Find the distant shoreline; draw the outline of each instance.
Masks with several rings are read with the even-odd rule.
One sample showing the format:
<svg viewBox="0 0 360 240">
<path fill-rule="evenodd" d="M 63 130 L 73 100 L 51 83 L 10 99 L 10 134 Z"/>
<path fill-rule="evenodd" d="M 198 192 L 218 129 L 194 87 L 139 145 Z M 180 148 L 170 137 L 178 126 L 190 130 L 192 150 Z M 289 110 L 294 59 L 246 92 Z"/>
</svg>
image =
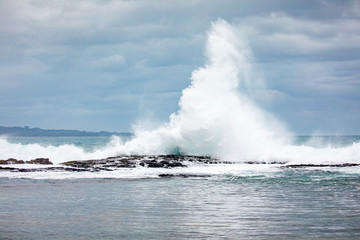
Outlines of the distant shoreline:
<svg viewBox="0 0 360 240">
<path fill-rule="evenodd" d="M 104 131 L 96 132 L 92 132 L 76 130 L 68 130 L 58 129 L 60 130 L 50 129 L 32 128 L 27 126 L 21 127 L 10 127 L 0 126 L 0 136 L 21 137 L 53 137 L 51 136 L 58 137 L 87 137 L 85 136 L 93 137 L 100 136 L 98 137 L 115 135 L 118 136 L 131 136 L 134 134 L 127 132 L 110 132 Z"/>
</svg>

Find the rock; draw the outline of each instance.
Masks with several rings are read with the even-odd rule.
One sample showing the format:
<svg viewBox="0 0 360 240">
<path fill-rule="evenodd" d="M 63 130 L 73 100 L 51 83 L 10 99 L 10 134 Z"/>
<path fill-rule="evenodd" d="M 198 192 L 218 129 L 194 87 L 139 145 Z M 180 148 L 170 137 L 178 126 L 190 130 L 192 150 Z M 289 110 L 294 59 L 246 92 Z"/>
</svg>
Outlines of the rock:
<svg viewBox="0 0 360 240">
<path fill-rule="evenodd" d="M 163 168 L 169 166 L 166 163 L 168 162 L 164 161 L 158 162 L 154 160 L 153 161 L 147 162 L 147 167 L 152 168 Z"/>
<path fill-rule="evenodd" d="M 0 165 L 16 164 L 23 164 L 26 163 L 22 160 L 19 160 L 12 158 L 7 159 L 9 160 L 0 160 Z"/>
<path fill-rule="evenodd" d="M 71 167 L 87 169 L 99 169 L 107 171 L 111 171 L 114 169 L 108 169 L 111 168 L 132 168 L 136 167 L 136 161 L 131 158 L 129 158 L 112 157 L 112 158 L 103 159 L 95 160 L 89 160 L 69 161 L 61 164 L 67 166 Z"/>
<path fill-rule="evenodd" d="M 172 162 L 174 163 L 170 163 L 169 162 L 168 167 L 186 167 L 186 166 L 179 162 Z"/>
<path fill-rule="evenodd" d="M 16 168 L 10 167 L 1 167 L 0 165 L 0 170 L 5 171 L 11 171 L 16 170 Z"/>
<path fill-rule="evenodd" d="M 211 175 L 201 174 L 159 174 L 158 176 L 161 178 L 171 178 L 175 177 L 184 178 L 206 178 L 211 177 Z"/>
<path fill-rule="evenodd" d="M 141 162 L 140 163 L 139 165 L 144 167 L 146 166 L 150 168 L 165 168 L 182 167 L 186 167 L 185 165 L 181 163 L 179 159 L 171 159 L 170 161 L 166 160 L 157 161 L 155 160 L 145 160 Z M 171 154 L 170 156 L 172 156 Z M 163 155 L 162 157 L 164 157 Z"/>
<path fill-rule="evenodd" d="M 36 164 L 49 165 L 53 165 L 53 163 L 47 158 L 37 158 L 33 160 L 26 161 L 26 162 L 22 160 L 18 160 L 13 158 L 9 158 L 8 160 L 0 160 L 0 164 L 2 165 L 13 164 Z"/>
<path fill-rule="evenodd" d="M 48 165 L 52 165 L 54 164 L 50 161 L 49 160 L 48 158 L 36 158 L 36 159 L 28 161 L 25 162 L 28 164 L 37 164 Z"/>
<path fill-rule="evenodd" d="M 121 168 L 135 168 L 141 166 L 151 168 L 166 168 L 187 167 L 187 164 L 191 163 L 212 164 L 232 164 L 232 162 L 224 162 L 218 159 L 207 156 L 177 155 L 131 155 L 129 156 L 121 156 L 109 157 L 105 159 L 70 161 L 61 163 L 61 167 L 55 166 L 57 167 L 27 168 L 0 168 L 1 171 L 23 172 L 54 171 L 86 172 L 111 171 Z M 33 164 L 52 165 L 48 158 L 38 158 L 36 159 L 24 162 L 24 161 L 15 159 L 1 160 L 0 164 L 24 164 L 22 163 Z M 192 177 L 191 175 L 182 176 L 180 175 L 176 177 Z M 197 175 L 193 177 L 198 177 Z"/>
<path fill-rule="evenodd" d="M 284 168 L 301 168 L 318 167 L 351 167 L 360 166 L 360 164 L 356 163 L 343 163 L 341 164 L 292 164 L 284 166 L 281 167 Z"/>
</svg>

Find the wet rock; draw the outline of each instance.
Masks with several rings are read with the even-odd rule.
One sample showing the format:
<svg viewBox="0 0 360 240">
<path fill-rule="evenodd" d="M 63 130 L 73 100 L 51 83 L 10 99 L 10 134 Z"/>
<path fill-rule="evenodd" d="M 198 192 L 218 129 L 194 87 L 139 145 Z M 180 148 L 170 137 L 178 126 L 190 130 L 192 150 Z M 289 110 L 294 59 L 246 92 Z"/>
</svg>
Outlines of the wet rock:
<svg viewBox="0 0 360 240">
<path fill-rule="evenodd" d="M 284 166 L 281 167 L 284 168 L 301 168 L 318 167 L 351 167 L 360 166 L 360 164 L 356 163 L 343 163 L 341 164 L 292 164 Z"/>
<path fill-rule="evenodd" d="M 1 167 L 0 165 L 0 171 L 12 171 L 16 169 L 17 168 L 9 167 Z"/>
<path fill-rule="evenodd" d="M 165 161 L 158 162 L 154 160 L 153 161 L 147 162 L 147 167 L 152 168 L 163 168 L 167 166 L 167 164 L 165 164 Z"/>
<path fill-rule="evenodd" d="M 169 162 L 168 167 L 174 168 L 172 167 L 186 167 L 186 166 L 179 162 L 172 162 L 174 163 L 170 163 Z"/>
<path fill-rule="evenodd" d="M 65 171 L 70 172 L 81 172 L 90 171 L 90 169 L 69 168 L 65 167 L 54 167 L 36 168 L 23 168 L 5 167 L 0 167 L 0 171 L 20 172 L 61 172 Z"/>
<path fill-rule="evenodd" d="M 199 174 L 159 174 L 158 176 L 161 178 L 172 178 L 176 177 L 181 178 L 206 178 L 211 177 L 211 175 Z"/>
<path fill-rule="evenodd" d="M 93 168 L 99 169 L 104 168 L 104 170 L 108 171 L 112 171 L 114 169 L 108 169 L 111 168 L 132 168 L 136 167 L 136 161 L 132 160 L 132 158 L 122 158 L 120 159 L 116 157 L 112 157 L 114 158 L 101 159 L 97 160 L 92 160 L 72 161 L 68 161 L 61 164 L 67 166 L 71 167 L 88 169 Z"/>
<path fill-rule="evenodd" d="M 144 167 L 146 166 L 150 168 L 167 168 L 182 167 L 186 167 L 185 165 L 180 162 L 179 161 L 178 159 L 174 160 L 174 158 L 170 158 L 170 162 L 169 160 L 163 160 L 159 161 L 155 160 L 147 160 L 141 161 L 139 165 Z M 164 157 L 163 155 L 162 157 Z"/>
<path fill-rule="evenodd" d="M 0 165 L 16 164 L 23 164 L 26 162 L 22 160 L 18 160 L 13 158 L 9 158 L 8 160 L 0 160 Z"/>
<path fill-rule="evenodd" d="M 36 158 L 36 159 L 28 161 L 25 162 L 28 164 L 37 164 L 48 165 L 52 165 L 54 164 L 50 161 L 49 160 L 48 158 Z"/>
<path fill-rule="evenodd" d="M 47 158 L 35 158 L 37 159 L 27 161 L 19 160 L 12 158 L 7 159 L 9 160 L 0 160 L 0 165 L 15 164 L 36 164 L 49 165 L 53 165 L 53 163 Z"/>
<path fill-rule="evenodd" d="M 231 162 L 223 162 L 218 159 L 207 156 L 179 155 L 131 155 L 129 156 L 121 156 L 109 157 L 105 159 L 85 160 L 78 160 L 61 163 L 62 166 L 57 167 L 27 168 L 1 168 L 2 171 L 26 172 L 47 171 L 59 171 L 84 172 L 113 171 L 120 168 L 133 168 L 141 166 L 141 167 L 156 168 L 168 168 L 187 167 L 187 164 L 191 163 L 210 164 L 231 164 Z M 52 164 L 48 158 L 38 158 L 36 159 L 25 162 L 21 160 L 12 159 L 6 160 L 2 160 L 4 164 L 26 163 L 31 164 Z M 185 177 L 184 175 L 179 177 Z"/>
<path fill-rule="evenodd" d="M 267 164 L 267 163 L 263 161 L 259 162 L 261 161 L 248 161 L 243 163 L 248 164 L 252 164 L 250 165 L 257 164 Z"/>
</svg>

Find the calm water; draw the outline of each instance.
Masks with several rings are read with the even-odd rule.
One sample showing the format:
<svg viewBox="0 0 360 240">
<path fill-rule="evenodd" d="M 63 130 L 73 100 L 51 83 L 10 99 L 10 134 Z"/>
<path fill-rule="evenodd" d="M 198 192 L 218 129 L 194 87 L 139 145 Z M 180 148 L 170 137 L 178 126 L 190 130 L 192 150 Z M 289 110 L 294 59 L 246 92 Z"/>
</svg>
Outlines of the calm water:
<svg viewBox="0 0 360 240">
<path fill-rule="evenodd" d="M 360 175 L 334 172 L 303 170 L 285 170 L 269 176 L 253 176 L 243 177 L 225 176 L 203 179 L 185 179 L 181 178 L 159 179 L 138 179 L 134 180 L 118 179 L 39 180 L 23 179 L 0 179 L 0 239 L 290 239 L 360 239 Z"/>
</svg>

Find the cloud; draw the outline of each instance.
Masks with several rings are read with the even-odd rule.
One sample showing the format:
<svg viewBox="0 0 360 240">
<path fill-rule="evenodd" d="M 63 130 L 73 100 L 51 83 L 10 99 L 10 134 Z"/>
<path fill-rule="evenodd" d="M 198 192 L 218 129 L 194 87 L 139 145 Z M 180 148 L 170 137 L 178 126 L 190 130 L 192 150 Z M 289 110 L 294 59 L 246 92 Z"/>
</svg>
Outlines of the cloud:
<svg viewBox="0 0 360 240">
<path fill-rule="evenodd" d="M 269 89 L 260 90 L 252 97 L 264 105 L 264 99 L 272 100 L 273 106 L 266 105 L 269 109 L 282 117 L 298 132 L 309 132 L 306 128 L 320 129 L 324 133 L 333 131 L 337 132 L 351 132 L 350 125 L 354 126 L 354 120 L 347 116 L 359 116 L 359 110 L 356 105 L 360 104 L 360 76 L 358 71 L 360 51 L 360 20 L 358 15 L 349 10 L 353 4 L 359 4 L 355 2 L 348 8 L 340 8 L 335 17 L 324 16 L 325 20 L 319 16 L 303 18 L 295 17 L 283 12 L 273 12 L 263 16 L 248 16 L 236 19 L 236 23 L 239 27 L 248 37 L 255 56 L 257 66 L 262 72 L 264 77 L 267 81 Z"/>
<path fill-rule="evenodd" d="M 313 56 L 319 54 L 324 54 L 328 51 L 332 52 L 340 50 L 353 49 L 360 50 L 359 43 L 360 38 L 359 19 L 355 18 L 345 19 L 341 18 L 328 21 L 323 21 L 315 19 L 301 19 L 292 17 L 282 13 L 272 13 L 268 16 L 258 17 L 249 17 L 241 20 L 241 25 L 251 37 L 255 46 L 263 47 L 265 50 L 271 49 L 273 54 L 277 52 L 288 55 L 294 55 Z M 254 36 L 261 36 L 261 38 L 257 38 Z M 265 45 L 270 47 L 266 49 Z"/>
<path fill-rule="evenodd" d="M 290 122 L 295 129 L 311 129 L 311 116 L 302 113 L 309 105 L 318 107 L 311 111 L 325 122 L 341 110 L 344 114 L 358 116 L 354 107 L 360 97 L 359 58 L 360 54 L 359 1 L 327 1 L 323 0 L 307 1 L 261 0 L 237 1 L 233 0 L 215 1 L 194 0 L 156 1 L 138 0 L 134 1 L 92 0 L 88 1 L 4 0 L 0 3 L 0 115 L 0 125 L 13 125 L 17 123 L 24 125 L 40 125 L 66 128 L 83 127 L 90 130 L 127 130 L 146 108 L 154 111 L 157 116 L 165 122 L 171 113 L 177 110 L 177 101 L 183 88 L 189 84 L 191 72 L 205 63 L 203 53 L 206 34 L 211 22 L 220 17 L 237 26 L 247 37 L 254 54 L 255 78 L 267 80 L 267 88 L 259 86 L 250 94 L 258 102 Z M 41 121 L 29 115 L 32 111 L 41 114 L 52 112 L 55 118 Z M 71 122 L 72 114 L 78 123 L 74 127 Z M 298 113 L 299 119 L 292 117 L 292 113 Z M 356 129 L 355 124 L 348 124 L 349 128 Z M 333 104 L 334 108 L 326 108 L 327 104 Z M 337 127 L 328 123 L 328 129 Z M 110 129 L 102 129 L 105 124 Z M 344 110 L 341 105 L 348 106 Z"/>
<path fill-rule="evenodd" d="M 243 19 L 239 25 L 248 35 L 258 62 L 271 78 L 276 78 L 283 85 L 291 79 L 291 84 L 298 88 L 300 84 L 306 87 L 315 88 L 312 90 L 331 92 L 332 86 L 353 88 L 352 83 L 359 84 L 359 74 L 355 66 L 358 64 L 360 51 L 360 36 L 359 19 L 354 18 L 346 19 L 334 19 L 331 21 L 322 21 L 315 19 L 300 19 L 289 16 L 283 13 L 271 13 L 270 15 L 259 17 L 251 17 Z"/>
<path fill-rule="evenodd" d="M 109 71 L 113 70 L 117 71 L 117 70 L 121 69 L 121 67 L 125 62 L 125 57 L 120 55 L 119 55 L 116 54 L 111 56 L 105 57 L 91 61 L 90 64 L 90 68 L 94 68 L 96 70 L 109 70 Z"/>
</svg>

